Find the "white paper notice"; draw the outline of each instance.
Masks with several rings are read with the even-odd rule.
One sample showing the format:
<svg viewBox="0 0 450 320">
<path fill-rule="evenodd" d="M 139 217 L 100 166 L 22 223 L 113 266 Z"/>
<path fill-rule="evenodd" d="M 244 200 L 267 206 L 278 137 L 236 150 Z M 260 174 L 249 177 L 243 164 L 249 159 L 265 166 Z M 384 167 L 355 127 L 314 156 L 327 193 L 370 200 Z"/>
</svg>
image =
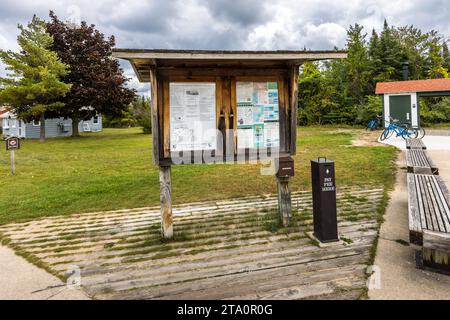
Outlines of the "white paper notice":
<svg viewBox="0 0 450 320">
<path fill-rule="evenodd" d="M 212 150 L 216 149 L 217 140 L 216 129 L 216 118 L 215 83 L 170 83 L 170 150 L 175 152 L 180 151 L 185 151 Z"/>
<path fill-rule="evenodd" d="M 240 129 L 237 131 L 238 147 L 239 149 L 253 148 L 254 144 L 254 139 L 253 141 L 254 135 L 253 128 L 248 128 L 250 129 Z"/>
<path fill-rule="evenodd" d="M 237 103 L 251 103 L 253 98 L 253 82 L 239 82 L 239 84 L 236 89 L 237 93 L 236 92 L 237 98 Z"/>
<path fill-rule="evenodd" d="M 280 143 L 279 124 L 278 122 L 269 122 L 264 124 L 264 135 L 266 143 L 266 147 L 270 147 L 272 148 L 279 147 Z"/>
</svg>

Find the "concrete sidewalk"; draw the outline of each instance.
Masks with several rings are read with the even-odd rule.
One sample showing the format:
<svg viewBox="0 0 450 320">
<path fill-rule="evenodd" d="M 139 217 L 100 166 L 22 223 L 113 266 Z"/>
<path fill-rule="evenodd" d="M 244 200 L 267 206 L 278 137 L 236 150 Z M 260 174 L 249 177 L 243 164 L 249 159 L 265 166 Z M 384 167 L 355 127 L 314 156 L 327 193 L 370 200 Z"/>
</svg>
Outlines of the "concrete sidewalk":
<svg viewBox="0 0 450 320">
<path fill-rule="evenodd" d="M 450 300 L 450 276 L 443 275 L 417 269 L 415 261 L 415 252 L 418 248 L 414 246 L 406 246 L 398 242 L 398 240 L 409 242 L 407 185 L 406 180 L 406 170 L 398 169 L 396 184 L 385 215 L 385 221 L 381 227 L 375 264 L 380 268 L 381 288 L 369 290 L 369 298 L 383 300 L 409 299 L 426 300 L 436 299 L 443 300 Z M 440 169 L 440 174 L 449 186 L 450 180 L 450 150 L 428 150 L 429 154 Z M 403 151 L 398 160 L 398 168 L 405 167 L 405 152 Z"/>
<path fill-rule="evenodd" d="M 450 150 L 450 136 L 437 136 L 427 135 L 422 139 L 428 150 Z M 393 146 L 401 150 L 406 150 L 406 144 L 405 140 L 401 137 L 396 137 L 392 136 L 392 137 L 382 142 L 381 143 Z"/>
<path fill-rule="evenodd" d="M 85 293 L 77 289 L 70 289 L 59 279 L 48 273 L 44 270 L 33 265 L 21 257 L 17 256 L 12 250 L 4 246 L 0 246 L 0 300 L 84 300 L 89 299 Z"/>
</svg>

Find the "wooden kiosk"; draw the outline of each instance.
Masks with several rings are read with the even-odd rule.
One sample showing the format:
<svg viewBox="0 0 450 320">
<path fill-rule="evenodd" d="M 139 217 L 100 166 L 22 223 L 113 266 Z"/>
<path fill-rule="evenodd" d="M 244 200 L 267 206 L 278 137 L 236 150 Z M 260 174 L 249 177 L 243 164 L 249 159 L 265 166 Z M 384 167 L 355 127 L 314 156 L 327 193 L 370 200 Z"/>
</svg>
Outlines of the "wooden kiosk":
<svg viewBox="0 0 450 320">
<path fill-rule="evenodd" d="M 338 51 L 223 51 L 114 49 L 114 57 L 129 60 L 139 80 L 151 83 L 153 154 L 153 162 L 160 167 L 160 177 L 162 232 L 163 238 L 173 238 L 173 231 L 171 165 L 201 163 L 242 163 L 250 161 L 264 161 L 271 162 L 273 175 L 278 176 L 278 195 L 280 217 L 284 225 L 289 225 L 291 214 L 290 179 L 294 173 L 294 164 L 291 156 L 296 154 L 296 129 L 299 67 L 304 61 L 346 58 L 347 53 Z"/>
</svg>

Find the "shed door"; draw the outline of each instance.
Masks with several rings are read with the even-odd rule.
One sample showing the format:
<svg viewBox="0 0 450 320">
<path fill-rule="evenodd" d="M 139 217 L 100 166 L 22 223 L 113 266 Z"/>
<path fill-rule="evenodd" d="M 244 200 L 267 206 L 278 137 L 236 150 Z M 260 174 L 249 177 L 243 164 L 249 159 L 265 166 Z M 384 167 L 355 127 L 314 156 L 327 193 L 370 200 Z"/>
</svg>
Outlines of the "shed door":
<svg viewBox="0 0 450 320">
<path fill-rule="evenodd" d="M 404 95 L 400 96 L 391 96 L 389 101 L 390 107 L 390 116 L 395 119 L 397 119 L 402 123 L 408 122 L 412 122 L 411 97 L 410 95 Z"/>
</svg>

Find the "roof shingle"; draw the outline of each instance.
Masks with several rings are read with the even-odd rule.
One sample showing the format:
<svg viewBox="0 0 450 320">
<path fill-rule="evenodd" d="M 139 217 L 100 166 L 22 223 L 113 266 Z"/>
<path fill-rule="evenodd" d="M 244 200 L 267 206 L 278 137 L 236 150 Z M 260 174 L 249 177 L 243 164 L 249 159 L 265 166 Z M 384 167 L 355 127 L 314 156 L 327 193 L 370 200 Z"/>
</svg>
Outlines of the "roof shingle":
<svg viewBox="0 0 450 320">
<path fill-rule="evenodd" d="M 425 92 L 431 92 L 450 91 L 450 77 L 445 79 L 418 80 L 411 81 L 389 82 L 382 82 L 377 84 L 376 89 L 376 94 L 394 93 Z"/>
</svg>

